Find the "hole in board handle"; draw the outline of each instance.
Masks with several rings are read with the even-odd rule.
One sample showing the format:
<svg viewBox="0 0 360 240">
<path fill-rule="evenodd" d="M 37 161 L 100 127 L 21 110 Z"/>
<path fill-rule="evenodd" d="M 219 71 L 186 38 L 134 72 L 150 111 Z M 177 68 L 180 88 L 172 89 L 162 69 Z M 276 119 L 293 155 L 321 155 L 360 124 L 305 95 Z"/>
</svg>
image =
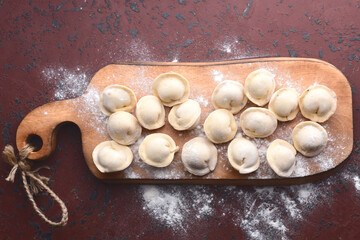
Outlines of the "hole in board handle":
<svg viewBox="0 0 360 240">
<path fill-rule="evenodd" d="M 27 137 L 26 142 L 27 143 L 34 147 L 34 148 L 33 152 L 37 152 L 38 151 L 42 148 L 43 144 L 42 138 L 39 136 L 35 134 L 32 134 Z"/>
</svg>

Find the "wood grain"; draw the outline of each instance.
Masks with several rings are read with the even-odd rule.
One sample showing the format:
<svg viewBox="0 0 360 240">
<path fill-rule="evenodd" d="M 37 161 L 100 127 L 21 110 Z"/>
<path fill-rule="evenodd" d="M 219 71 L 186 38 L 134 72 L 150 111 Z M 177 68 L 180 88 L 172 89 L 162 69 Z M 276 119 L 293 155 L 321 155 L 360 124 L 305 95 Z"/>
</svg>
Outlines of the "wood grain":
<svg viewBox="0 0 360 240">
<path fill-rule="evenodd" d="M 54 151 L 56 144 L 56 133 L 60 125 L 66 122 L 72 122 L 78 125 L 81 131 L 84 157 L 89 168 L 96 177 L 107 182 L 128 183 L 175 183 L 198 184 L 229 184 L 262 185 L 298 184 L 316 180 L 330 175 L 338 169 L 351 152 L 353 144 L 353 126 L 351 89 L 346 78 L 339 70 L 329 63 L 315 59 L 293 58 L 261 58 L 255 59 L 208 63 L 122 63 L 109 65 L 99 70 L 92 79 L 86 92 L 79 98 L 49 103 L 35 109 L 26 116 L 18 127 L 16 139 L 18 149 L 22 148 L 27 142 L 29 135 L 34 134 L 40 136 L 43 142 L 43 146 L 40 150 L 29 155 L 29 159 L 36 160 L 44 160 Z M 266 171 L 261 169 L 268 169 L 266 162 L 262 162 L 258 171 L 252 174 L 241 175 L 233 169 L 227 161 L 226 152 L 227 144 L 217 145 L 219 152 L 219 159 L 218 164 L 214 172 L 204 177 L 196 177 L 184 171 L 180 157 L 180 152 L 176 154 L 173 162 L 167 169 L 161 170 L 146 166 L 137 158 L 126 171 L 104 174 L 98 171 L 92 160 L 92 151 L 98 143 L 110 139 L 106 132 L 106 116 L 101 113 L 98 104 L 98 96 L 105 87 L 112 84 L 121 84 L 131 88 L 139 100 L 142 96 L 151 94 L 151 83 L 159 74 L 172 71 L 180 74 L 189 80 L 191 91 L 190 98 L 201 98 L 205 100 L 202 105 L 201 124 L 209 114 L 214 109 L 210 102 L 211 94 L 219 80 L 234 80 L 244 83 L 246 76 L 251 72 L 260 68 L 265 68 L 276 74 L 277 90 L 281 87 L 293 87 L 300 93 L 308 87 L 314 84 L 323 84 L 334 90 L 338 98 L 338 104 L 336 112 L 324 125 L 336 143 L 330 143 L 337 147 L 330 150 L 332 155 L 327 160 L 326 155 L 320 159 L 305 158 L 306 164 L 310 166 L 305 175 L 286 178 L 277 177 L 272 171 Z M 143 131 L 143 135 L 155 132 L 160 132 L 170 134 L 180 148 L 187 141 L 199 134 L 199 130 L 185 132 L 180 134 L 167 123 L 164 127 L 155 131 Z M 287 137 L 293 127 L 300 121 L 306 120 L 299 113 L 295 120 L 287 123 L 280 123 L 274 135 L 267 138 L 267 142 L 280 138 Z M 246 107 L 255 106 L 249 102 Z"/>
</svg>

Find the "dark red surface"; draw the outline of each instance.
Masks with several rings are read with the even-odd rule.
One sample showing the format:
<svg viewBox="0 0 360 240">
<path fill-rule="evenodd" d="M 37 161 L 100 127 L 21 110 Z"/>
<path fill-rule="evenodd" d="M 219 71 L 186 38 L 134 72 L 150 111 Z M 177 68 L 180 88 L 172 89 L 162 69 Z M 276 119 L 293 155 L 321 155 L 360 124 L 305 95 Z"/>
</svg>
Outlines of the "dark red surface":
<svg viewBox="0 0 360 240">
<path fill-rule="evenodd" d="M 353 182 L 340 180 L 342 175 L 360 176 L 359 152 L 360 146 L 360 129 L 358 123 L 360 119 L 360 101 L 358 93 L 360 89 L 360 1 L 212 1 L 208 0 L 148 1 L 113 1 L 109 0 L 69 1 L 17 1 L 1 0 L 0 5 L 0 89 L 1 149 L 8 143 L 14 145 L 16 129 L 23 117 L 34 108 L 53 100 L 57 81 L 45 81 L 42 71 L 47 68 L 62 68 L 76 71 L 78 67 L 89 75 L 88 82 L 97 70 L 111 63 L 135 61 L 150 61 L 159 62 L 177 59 L 182 62 L 203 61 L 219 61 L 243 58 L 275 56 L 310 57 L 328 61 L 341 70 L 348 79 L 353 89 L 354 129 L 354 150 L 342 169 L 333 177 L 322 201 L 326 202 L 331 200 L 332 204 L 321 204 L 307 212 L 304 219 L 288 224 L 293 225 L 284 235 L 291 239 L 356 239 L 360 232 L 360 193 Z M 216 211 L 209 217 L 189 221 L 186 235 L 179 233 L 153 219 L 148 212 L 143 210 L 142 198 L 139 194 L 140 185 L 114 185 L 102 183 L 93 176 L 87 167 L 81 151 L 80 133 L 76 126 L 68 125 L 60 129 L 56 153 L 45 162 L 52 170 L 43 174 L 51 177 L 51 187 L 65 202 L 69 210 L 69 224 L 62 228 L 52 228 L 43 223 L 39 217 L 33 214 L 33 210 L 27 199 L 18 174 L 14 185 L 5 181 L 11 167 L 1 161 L 0 168 L 0 239 L 175 239 L 240 239 L 250 235 L 222 215 L 223 206 L 216 206 L 217 202 L 224 198 L 225 191 L 223 186 L 206 186 L 203 190 L 214 194 Z M 59 207 L 43 195 L 38 199 L 46 214 L 54 218 L 59 212 Z M 279 239 L 280 233 L 269 229 L 258 229 L 271 239 Z M 223 203 L 235 208 L 242 208 L 241 204 L 229 198 Z M 255 188 L 238 186 L 233 189 L 251 193 Z M 328 183 L 324 180 L 311 185 L 315 186 Z M 280 191 L 288 192 L 287 187 L 275 188 Z M 226 51 L 225 45 L 231 45 L 231 52 Z M 189 186 L 180 186 L 175 189 L 187 189 Z M 272 199 L 269 204 L 276 203 L 278 199 Z M 172 186 L 165 186 L 161 189 L 168 189 Z"/>
</svg>

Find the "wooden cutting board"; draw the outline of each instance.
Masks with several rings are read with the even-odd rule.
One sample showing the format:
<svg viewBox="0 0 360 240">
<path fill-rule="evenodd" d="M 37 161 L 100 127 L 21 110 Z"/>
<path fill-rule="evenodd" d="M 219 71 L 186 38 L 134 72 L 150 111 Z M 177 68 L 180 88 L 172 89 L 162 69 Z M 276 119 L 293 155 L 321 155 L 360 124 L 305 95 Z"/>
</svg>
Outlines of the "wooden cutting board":
<svg viewBox="0 0 360 240">
<path fill-rule="evenodd" d="M 346 78 L 339 70 L 329 63 L 315 59 L 295 58 L 260 58 L 254 59 L 207 63 L 124 63 L 108 65 L 97 72 L 92 79 L 86 92 L 80 97 L 73 99 L 49 103 L 35 109 L 26 116 L 18 127 L 16 139 L 18 149 L 22 148 L 27 142 L 32 142 L 35 136 L 39 136 L 43 143 L 41 149 L 28 155 L 30 160 L 44 160 L 54 151 L 56 144 L 56 134 L 61 124 L 68 122 L 74 122 L 81 129 L 83 151 L 85 159 L 89 168 L 96 177 L 107 182 L 132 183 L 172 183 L 270 185 L 304 183 L 325 177 L 333 173 L 350 154 L 353 144 L 353 126 L 351 89 Z M 273 135 L 265 139 L 259 139 L 251 140 L 258 146 L 261 162 L 260 167 L 255 173 L 241 175 L 231 167 L 228 161 L 226 152 L 228 143 L 216 145 L 218 149 L 218 162 L 215 171 L 203 177 L 196 177 L 185 171 L 181 161 L 181 150 L 176 154 L 173 162 L 168 167 L 159 169 L 144 164 L 139 158 L 137 150 L 142 139 L 148 134 L 155 132 L 160 132 L 169 134 L 181 149 L 184 143 L 194 137 L 204 135 L 202 124 L 210 112 L 214 110 L 210 100 L 213 89 L 221 80 L 235 80 L 244 84 L 247 75 L 251 72 L 260 68 L 264 68 L 274 73 L 277 85 L 276 89 L 283 87 L 294 87 L 300 95 L 306 88 L 315 84 L 324 84 L 337 93 L 338 103 L 336 112 L 328 121 L 323 124 L 329 135 L 329 142 L 324 152 L 314 158 L 307 158 L 298 153 L 296 157 L 297 162 L 295 170 L 290 178 L 280 178 L 271 170 L 266 161 L 266 148 L 273 139 L 280 138 L 291 142 L 291 131 L 296 124 L 305 120 L 299 112 L 295 120 L 285 123 L 279 122 L 278 127 Z M 165 126 L 158 130 L 151 131 L 143 130 L 142 137 L 131 148 L 134 155 L 134 160 L 128 169 L 120 172 L 104 174 L 98 171 L 92 160 L 92 151 L 98 143 L 110 139 L 106 131 L 107 117 L 101 113 L 99 106 L 100 94 L 105 87 L 112 84 L 122 84 L 132 89 L 139 100 L 142 96 L 152 94 L 151 89 L 152 82 L 159 74 L 172 71 L 178 73 L 189 80 L 191 93 L 190 98 L 197 100 L 202 108 L 201 125 L 194 130 L 182 132 L 175 131 L 167 121 Z M 254 105 L 248 101 L 245 109 Z M 239 127 L 238 136 L 243 135 Z M 166 108 L 167 114 L 170 108 Z M 237 114 L 236 119 L 241 115 Z"/>
</svg>

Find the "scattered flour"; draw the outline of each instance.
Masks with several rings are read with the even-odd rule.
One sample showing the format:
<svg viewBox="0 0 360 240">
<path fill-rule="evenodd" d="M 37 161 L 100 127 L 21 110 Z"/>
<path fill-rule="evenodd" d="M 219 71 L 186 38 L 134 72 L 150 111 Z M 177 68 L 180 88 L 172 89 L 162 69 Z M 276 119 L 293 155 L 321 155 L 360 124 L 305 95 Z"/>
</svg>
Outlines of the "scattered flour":
<svg viewBox="0 0 360 240">
<path fill-rule="evenodd" d="M 356 190 L 359 191 L 360 191 L 360 180 L 359 176 L 355 175 L 353 178 Z"/>
<path fill-rule="evenodd" d="M 194 100 L 198 102 L 202 107 L 207 107 L 209 103 L 209 101 L 204 96 L 200 95 L 198 96 L 194 99 Z"/>
<path fill-rule="evenodd" d="M 84 123 L 92 129 L 103 136 L 107 136 L 107 132 L 106 128 L 108 120 L 107 116 L 101 112 L 100 107 L 100 92 L 95 88 L 90 86 L 84 94 L 79 98 L 75 99 L 71 102 L 76 109 L 80 118 L 84 119 Z M 91 119 L 91 121 L 88 120 Z"/>
<path fill-rule="evenodd" d="M 153 46 L 149 46 L 147 43 L 142 40 L 138 38 L 136 38 L 127 43 L 126 46 L 122 47 L 122 49 L 125 49 L 125 54 L 120 54 L 123 56 L 121 57 L 126 56 L 126 62 L 136 61 L 143 62 L 150 62 L 154 61 L 154 55 L 156 55 L 152 52 L 155 51 Z M 124 62 L 123 58 L 122 57 L 122 62 Z M 113 61 L 116 62 L 120 62 L 118 61 Z"/>
<path fill-rule="evenodd" d="M 133 81 L 128 82 L 128 87 L 132 89 L 135 92 L 136 96 L 152 95 L 152 82 L 153 80 L 149 75 L 147 71 L 144 67 L 140 67 L 135 70 L 133 70 L 133 73 L 132 73 L 134 77 L 132 80 Z"/>
<path fill-rule="evenodd" d="M 188 211 L 185 206 L 185 202 L 180 194 L 180 192 L 174 191 L 167 192 L 153 186 L 142 186 L 143 193 L 143 197 L 145 202 L 143 209 L 149 211 L 159 220 L 164 224 L 171 227 L 179 227 L 184 228 L 183 224 L 185 216 Z"/>
<path fill-rule="evenodd" d="M 214 69 L 214 70 L 211 71 L 211 74 L 213 78 L 214 82 L 219 83 L 224 80 L 224 75 L 219 71 Z"/>
<path fill-rule="evenodd" d="M 290 239 L 289 232 L 294 229 L 295 225 L 307 221 L 308 215 L 313 214 L 316 208 L 329 207 L 333 202 L 332 198 L 328 197 L 329 192 L 334 191 L 331 187 L 340 179 L 347 185 L 353 185 L 358 191 L 360 187 L 360 179 L 357 173 L 346 172 L 346 173 L 341 172 L 330 177 L 320 182 L 300 185 L 278 187 L 274 186 L 262 187 L 226 186 L 214 189 L 214 186 L 198 186 L 190 185 L 185 188 L 175 185 L 165 186 L 159 185 L 147 186 L 141 186 L 139 191 L 143 199 L 143 209 L 155 220 L 159 223 L 163 224 L 173 231 L 174 236 L 179 236 L 185 239 L 192 235 L 188 232 L 193 230 L 195 225 L 204 218 L 216 219 L 220 222 L 229 222 L 238 227 L 243 231 L 248 239 Z"/>
<path fill-rule="evenodd" d="M 231 53 L 232 51 L 232 44 L 225 44 L 222 46 L 222 50 L 227 53 Z"/>
<path fill-rule="evenodd" d="M 214 194 L 207 192 L 206 188 L 199 186 L 190 186 L 188 191 L 184 192 L 184 188 L 175 185 L 167 186 L 144 185 L 139 188 L 143 197 L 143 209 L 150 213 L 155 219 L 177 232 L 179 231 L 184 232 L 191 226 L 191 221 L 188 219 L 201 219 L 214 213 L 215 209 L 213 208 Z M 195 213 L 195 215 L 190 215 L 190 213 Z"/>
<path fill-rule="evenodd" d="M 91 79 L 89 75 L 84 72 L 79 66 L 73 70 L 66 69 L 62 67 L 56 68 L 50 68 L 42 69 L 42 73 L 47 84 L 56 84 L 54 96 L 56 101 L 74 98 L 69 104 L 73 104 L 75 110 L 76 108 L 78 117 L 84 120 L 85 125 L 90 126 L 95 131 L 105 137 L 107 135 L 106 130 L 107 118 L 101 111 L 99 107 L 100 103 L 100 94 L 97 89 L 88 85 Z M 47 115 L 46 111 L 43 115 Z"/>
<path fill-rule="evenodd" d="M 243 59 L 253 57 L 259 57 L 259 54 L 252 52 L 254 51 L 251 47 L 247 45 L 246 41 L 239 41 L 237 38 L 233 37 L 227 37 L 226 41 L 216 41 L 215 44 L 215 49 L 220 52 L 220 58 L 223 58 L 224 60 L 239 59 Z M 249 48 L 247 51 L 244 49 Z"/>
<path fill-rule="evenodd" d="M 55 100 L 63 100 L 80 96 L 86 90 L 90 80 L 90 76 L 83 71 L 79 66 L 73 70 L 66 69 L 62 67 L 57 68 L 46 68 L 41 71 L 47 84 L 51 85 L 55 83 L 55 92 L 54 94 Z"/>
</svg>

